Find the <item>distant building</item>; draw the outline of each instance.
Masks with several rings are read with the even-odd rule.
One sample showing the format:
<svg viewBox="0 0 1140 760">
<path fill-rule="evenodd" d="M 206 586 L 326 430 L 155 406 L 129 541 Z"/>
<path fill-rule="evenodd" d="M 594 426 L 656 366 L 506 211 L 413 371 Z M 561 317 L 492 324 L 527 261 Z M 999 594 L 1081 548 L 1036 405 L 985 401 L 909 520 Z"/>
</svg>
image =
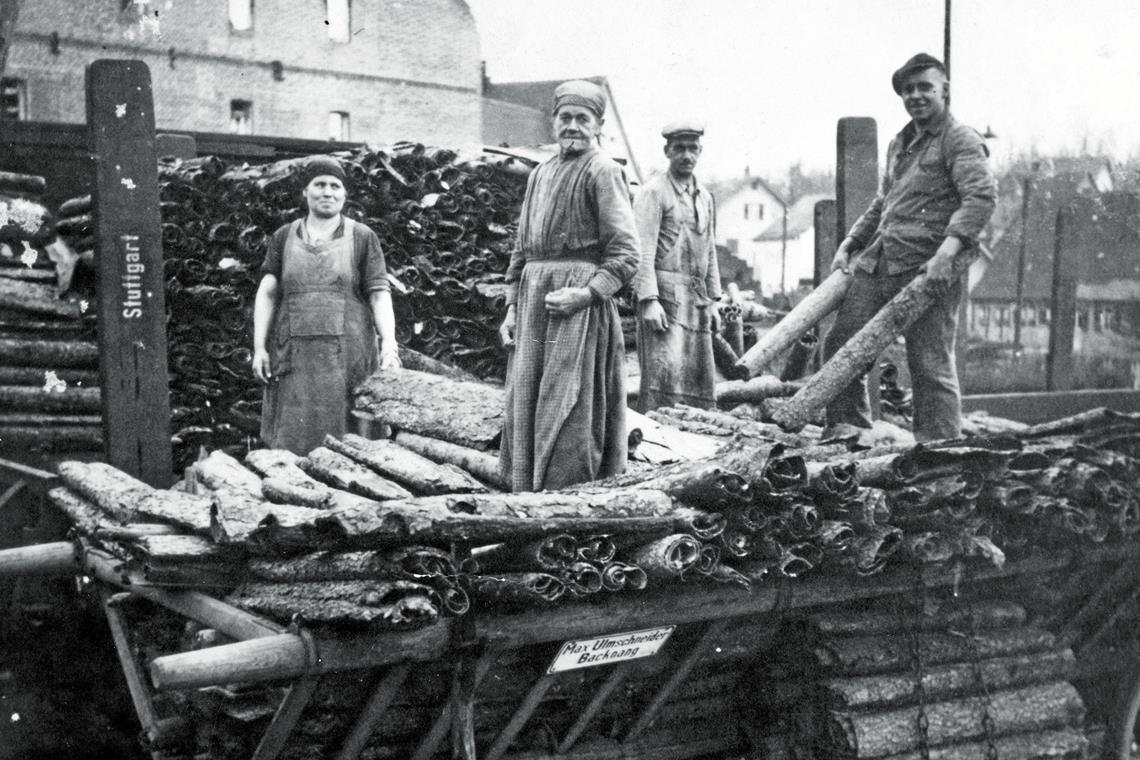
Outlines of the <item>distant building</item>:
<svg viewBox="0 0 1140 760">
<path fill-rule="evenodd" d="M 151 70 L 157 126 L 161 129 L 384 143 L 408 139 L 451 146 L 479 143 L 482 110 L 480 48 L 474 19 L 465 0 L 50 0 L 23 1 L 3 78 L 3 117 L 48 122 L 85 122 L 84 67 L 97 58 L 130 58 L 143 60 Z"/>
<path fill-rule="evenodd" d="M 795 290 L 804 280 L 810 286 L 814 276 L 815 248 L 815 207 L 817 202 L 831 198 L 828 194 L 809 194 L 796 201 L 787 211 L 786 228 L 783 218 L 776 220 L 752 241 L 757 252 L 754 267 L 754 277 L 760 283 L 763 294 L 768 295 Z"/>
<path fill-rule="evenodd" d="M 752 269 L 754 279 L 764 283 L 762 262 L 765 246 L 756 239 L 770 229 L 781 229 L 786 203 L 763 179 L 747 175 L 742 177 L 709 185 L 717 203 L 716 242 L 744 262 Z"/>
<path fill-rule="evenodd" d="M 494 83 L 484 82 L 482 139 L 485 144 L 496 146 L 531 146 L 553 143 L 551 107 L 554 91 L 563 80 Z M 629 180 L 640 183 L 643 178 L 623 124 L 614 94 L 605 76 L 583 77 L 602 87 L 607 97 L 608 103 L 602 137 L 602 146 L 605 153 L 625 164 Z"/>
</svg>

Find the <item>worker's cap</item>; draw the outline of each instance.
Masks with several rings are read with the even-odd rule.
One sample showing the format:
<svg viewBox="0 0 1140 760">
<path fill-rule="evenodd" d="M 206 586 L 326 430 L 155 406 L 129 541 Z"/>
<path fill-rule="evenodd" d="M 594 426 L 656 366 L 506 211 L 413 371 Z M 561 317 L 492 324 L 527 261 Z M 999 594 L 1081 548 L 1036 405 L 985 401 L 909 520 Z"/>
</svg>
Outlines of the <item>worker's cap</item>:
<svg viewBox="0 0 1140 760">
<path fill-rule="evenodd" d="M 704 123 L 696 120 L 689 119 L 687 120 L 679 120 L 671 122 L 663 127 L 661 131 L 662 136 L 667 140 L 684 136 L 699 137 L 703 136 L 705 129 Z"/>
<path fill-rule="evenodd" d="M 555 89 L 552 113 L 556 113 L 562 105 L 574 105 L 584 107 L 591 110 L 600 118 L 604 116 L 607 103 L 605 94 L 601 87 L 591 82 L 584 80 L 571 80 L 560 85 Z"/>
<path fill-rule="evenodd" d="M 329 157 L 320 156 L 312 158 L 305 162 L 299 174 L 302 186 L 306 187 L 316 178 L 320 176 L 333 176 L 339 179 L 342 184 L 347 184 L 346 173 L 339 162 Z"/>
<path fill-rule="evenodd" d="M 946 71 L 944 64 L 938 59 L 926 53 L 917 53 L 892 74 L 891 82 L 895 93 L 901 95 L 903 81 L 908 74 L 932 68 L 938 69 L 945 77 Z"/>
</svg>

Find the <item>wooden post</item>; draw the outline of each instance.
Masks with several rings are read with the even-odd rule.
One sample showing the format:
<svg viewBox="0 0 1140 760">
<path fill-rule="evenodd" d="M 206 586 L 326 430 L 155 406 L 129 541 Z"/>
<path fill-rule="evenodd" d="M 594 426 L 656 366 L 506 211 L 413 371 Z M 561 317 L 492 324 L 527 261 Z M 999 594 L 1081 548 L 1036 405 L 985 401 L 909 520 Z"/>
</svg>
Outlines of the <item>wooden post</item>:
<svg viewBox="0 0 1140 760">
<path fill-rule="evenodd" d="M 96 165 L 97 255 L 99 284 L 98 326 L 104 439 L 109 463 L 155 487 L 168 487 L 173 480 L 162 258 L 153 108 L 149 70 L 142 61 L 97 60 L 88 67 L 86 77 L 88 128 Z"/>
<path fill-rule="evenodd" d="M 877 195 L 879 182 L 877 135 L 877 125 L 872 117 L 846 117 L 839 120 L 837 131 L 836 210 L 836 245 L 843 240 L 860 215 L 866 210 Z M 881 416 L 878 361 L 877 357 L 866 377 L 872 416 L 878 420 Z"/>
<path fill-rule="evenodd" d="M 838 238 L 837 203 L 833 198 L 817 202 L 814 209 L 814 263 L 813 286 L 818 287 L 829 274 L 832 261 L 839 242 Z M 823 363 L 823 339 L 818 342 L 808 371 L 815 372 Z M 834 322 L 833 315 L 823 318 L 817 327 L 817 336 L 825 336 Z"/>
<path fill-rule="evenodd" d="M 1082 203 L 1078 202 L 1059 209 L 1056 217 L 1049 339 L 1049 348 L 1046 367 L 1046 390 L 1051 391 L 1070 390 L 1073 386 L 1073 344 L 1076 316 L 1076 297 L 1080 254 L 1081 228 L 1087 215 Z"/>
</svg>

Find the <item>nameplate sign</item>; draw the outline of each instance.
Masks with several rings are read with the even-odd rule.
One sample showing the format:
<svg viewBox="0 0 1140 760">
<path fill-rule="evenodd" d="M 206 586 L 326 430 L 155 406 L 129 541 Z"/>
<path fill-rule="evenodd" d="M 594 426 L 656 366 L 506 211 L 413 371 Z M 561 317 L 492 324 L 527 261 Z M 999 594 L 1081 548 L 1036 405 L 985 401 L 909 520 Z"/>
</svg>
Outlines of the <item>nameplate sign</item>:
<svg viewBox="0 0 1140 760">
<path fill-rule="evenodd" d="M 548 669 L 549 674 L 581 668 L 616 663 L 655 655 L 669 638 L 676 626 L 668 626 L 581 640 L 565 641 Z"/>
</svg>

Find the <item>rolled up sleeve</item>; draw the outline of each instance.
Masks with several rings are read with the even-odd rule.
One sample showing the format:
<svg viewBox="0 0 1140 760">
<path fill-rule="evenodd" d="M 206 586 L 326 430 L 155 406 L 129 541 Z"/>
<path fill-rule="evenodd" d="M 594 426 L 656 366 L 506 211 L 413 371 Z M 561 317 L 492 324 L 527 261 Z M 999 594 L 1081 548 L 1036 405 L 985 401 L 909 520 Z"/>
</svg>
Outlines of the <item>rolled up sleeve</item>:
<svg viewBox="0 0 1140 760">
<path fill-rule="evenodd" d="M 967 244 L 974 244 L 990 218 L 996 206 L 996 181 L 988 160 L 988 151 L 982 138 L 972 129 L 959 125 L 946 134 L 946 153 L 951 166 L 951 177 L 962 204 L 950 217 L 945 233 L 947 237 L 952 236 L 957 237 Z"/>
<path fill-rule="evenodd" d="M 639 251 L 637 227 L 629 196 L 629 189 L 621 169 L 616 163 L 607 162 L 601 164 L 593 183 L 592 201 L 596 204 L 599 238 L 601 249 L 601 263 L 589 281 L 587 285 L 597 298 L 609 298 L 633 279 L 638 269 Z"/>
</svg>

